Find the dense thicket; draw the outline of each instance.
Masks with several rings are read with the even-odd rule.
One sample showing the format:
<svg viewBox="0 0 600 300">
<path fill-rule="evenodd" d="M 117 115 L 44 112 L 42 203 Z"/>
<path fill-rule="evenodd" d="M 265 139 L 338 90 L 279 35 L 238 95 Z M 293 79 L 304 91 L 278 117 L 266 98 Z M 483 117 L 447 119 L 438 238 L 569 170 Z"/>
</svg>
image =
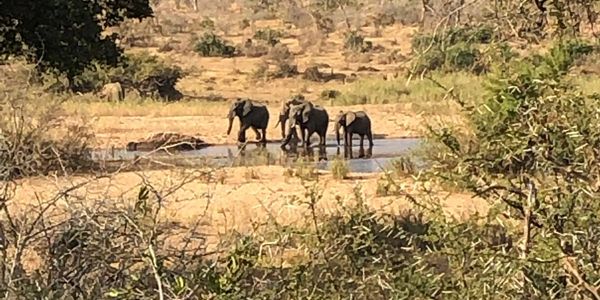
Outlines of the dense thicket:
<svg viewBox="0 0 600 300">
<path fill-rule="evenodd" d="M 104 28 L 117 25 L 127 18 L 135 18 L 142 19 L 153 15 L 153 13 L 148 0 L 133 0 L 129 1 L 115 0 L 5 0 L 0 2 L 0 58 L 12 55 L 26 55 L 30 62 L 36 63 L 40 70 L 55 70 L 65 74 L 70 80 L 78 74 L 94 60 L 108 64 L 116 64 L 121 53 L 115 42 L 116 36 L 112 35 L 106 36 L 102 35 Z"/>
</svg>

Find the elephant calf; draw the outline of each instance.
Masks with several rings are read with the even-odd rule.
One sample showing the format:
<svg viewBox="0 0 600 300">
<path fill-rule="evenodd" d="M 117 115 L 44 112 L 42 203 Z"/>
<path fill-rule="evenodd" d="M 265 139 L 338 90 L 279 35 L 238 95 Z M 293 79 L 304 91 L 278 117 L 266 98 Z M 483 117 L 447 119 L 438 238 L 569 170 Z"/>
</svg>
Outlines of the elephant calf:
<svg viewBox="0 0 600 300">
<path fill-rule="evenodd" d="M 237 98 L 231 107 L 228 115 L 229 123 L 227 134 L 228 136 L 231 132 L 233 120 L 237 115 L 240 121 L 240 129 L 238 135 L 238 142 L 242 143 L 246 142 L 245 132 L 248 128 L 252 128 L 255 132 L 259 141 L 263 144 L 266 144 L 266 131 L 269 120 L 269 114 L 266 105 L 258 103 L 248 99 Z M 262 132 L 262 135 L 258 132 L 259 128 Z"/>
<path fill-rule="evenodd" d="M 118 82 L 112 82 L 114 83 L 109 83 L 103 86 L 102 91 L 101 89 L 100 96 L 103 98 L 105 98 L 109 101 L 123 101 L 125 97 L 125 93 L 123 88 L 121 84 Z"/>
<path fill-rule="evenodd" d="M 354 112 L 350 111 L 346 112 L 340 111 L 335 121 L 335 128 L 337 143 L 339 147 L 340 143 L 340 135 L 339 131 L 340 127 L 343 127 L 344 133 L 344 143 L 345 147 L 352 148 L 352 135 L 356 133 L 360 136 L 360 145 L 362 149 L 364 138 L 366 135 L 369 141 L 369 146 L 372 147 L 373 146 L 371 125 L 371 121 L 366 112 L 362 111 L 358 111 Z"/>
</svg>

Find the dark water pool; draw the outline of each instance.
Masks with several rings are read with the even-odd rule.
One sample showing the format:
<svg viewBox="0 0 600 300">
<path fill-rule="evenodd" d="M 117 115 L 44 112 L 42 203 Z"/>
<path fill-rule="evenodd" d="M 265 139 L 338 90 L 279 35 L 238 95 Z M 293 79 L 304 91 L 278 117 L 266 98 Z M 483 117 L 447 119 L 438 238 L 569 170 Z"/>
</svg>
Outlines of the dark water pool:
<svg viewBox="0 0 600 300">
<path fill-rule="evenodd" d="M 370 149 L 366 147 L 360 149 L 358 140 L 353 141 L 352 155 L 345 153 L 343 147 L 338 147 L 334 140 L 327 140 L 326 147 L 321 149 L 314 147 L 307 154 L 298 146 L 298 153 L 283 151 L 280 147 L 280 143 L 270 142 L 263 148 L 254 144 L 248 144 L 244 150 L 238 149 L 237 145 L 217 145 L 198 150 L 177 152 L 159 151 L 155 152 L 137 151 L 127 151 L 123 149 L 107 150 L 99 150 L 94 152 L 92 157 L 96 160 L 117 161 L 128 161 L 140 157 L 148 157 L 155 161 L 166 161 L 180 165 L 185 165 L 189 166 L 198 165 L 230 166 L 267 165 L 290 165 L 296 162 L 298 158 L 302 157 L 303 161 L 315 163 L 317 168 L 323 170 L 330 169 L 332 161 L 337 157 L 346 157 L 351 172 L 362 172 L 367 173 L 380 172 L 390 165 L 391 161 L 417 147 L 421 140 L 417 138 L 397 138 L 393 139 L 374 139 L 374 146 Z M 365 140 L 365 145 L 369 144 Z"/>
</svg>

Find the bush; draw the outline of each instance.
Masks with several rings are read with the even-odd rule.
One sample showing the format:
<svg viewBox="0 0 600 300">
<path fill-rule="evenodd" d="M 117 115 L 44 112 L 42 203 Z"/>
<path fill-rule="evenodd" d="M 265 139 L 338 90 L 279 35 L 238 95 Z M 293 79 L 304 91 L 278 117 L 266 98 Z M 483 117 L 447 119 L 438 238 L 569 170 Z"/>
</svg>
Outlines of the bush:
<svg viewBox="0 0 600 300">
<path fill-rule="evenodd" d="M 112 82 L 120 82 L 124 88 L 131 88 L 136 90 L 143 96 L 159 97 L 168 100 L 177 100 L 181 99 L 182 95 L 175 87 L 178 81 L 185 75 L 180 67 L 167 65 L 156 56 L 145 52 L 138 54 L 129 54 L 125 55 L 117 67 L 110 67 L 96 63 L 89 67 L 80 75 L 75 78 L 74 83 L 75 90 L 79 92 L 87 92 L 98 91 L 106 84 Z"/>
<path fill-rule="evenodd" d="M 0 99 L 0 109 L 3 113 L 0 119 L 0 181 L 5 181 L 28 176 L 46 175 L 52 172 L 56 172 L 69 174 L 73 172 L 88 170 L 94 166 L 91 157 L 91 144 L 93 136 L 85 126 L 69 121 L 60 109 L 60 100 L 46 94 L 28 89 L 4 93 Z"/>
<path fill-rule="evenodd" d="M 266 29 L 261 29 L 257 30 L 252 38 L 256 40 L 260 40 L 264 41 L 271 46 L 275 46 L 276 44 L 280 43 L 280 40 L 283 36 L 283 32 L 279 31 L 268 28 Z"/>
<path fill-rule="evenodd" d="M 159 97 L 168 100 L 178 100 L 182 98 L 181 94 L 175 87 L 178 81 L 185 75 L 179 66 L 169 66 L 162 61 L 156 56 L 146 53 L 142 53 L 137 55 L 129 55 L 125 57 L 123 69 L 121 74 L 117 75 L 117 80 L 121 82 L 126 82 L 131 81 L 131 85 L 143 96 Z"/>
<path fill-rule="evenodd" d="M 294 61 L 294 56 L 285 45 L 278 44 L 270 49 L 268 56 L 264 58 L 259 67 L 255 72 L 255 77 L 264 77 L 264 76 L 272 78 L 285 78 L 294 76 L 299 74 L 297 67 Z M 274 70 L 269 72 L 270 66 L 274 66 Z"/>
<path fill-rule="evenodd" d="M 412 40 L 412 47 L 413 51 L 418 53 L 423 51 L 433 45 L 433 47 L 441 47 L 443 44 L 446 48 L 460 43 L 473 44 L 489 44 L 499 38 L 494 33 L 494 29 L 487 26 L 479 26 L 477 27 L 455 27 L 443 32 L 433 35 L 425 33 L 418 33 Z"/>
<path fill-rule="evenodd" d="M 196 42 L 195 51 L 201 55 L 205 57 L 231 57 L 235 56 L 236 52 L 235 47 L 230 45 L 225 41 L 220 38 L 212 32 L 207 32 Z"/>
<path fill-rule="evenodd" d="M 355 52 L 364 53 L 371 51 L 373 48 L 372 42 L 368 41 L 365 41 L 363 36 L 356 31 L 352 31 L 345 34 L 344 46 L 346 50 L 347 49 Z"/>
<path fill-rule="evenodd" d="M 332 174 L 334 178 L 339 180 L 346 179 L 348 175 L 349 171 L 349 167 L 347 161 L 341 158 L 337 158 L 332 162 L 331 169 Z"/>
<path fill-rule="evenodd" d="M 450 130 L 441 131 L 433 130 L 433 138 L 446 148 L 438 154 L 441 162 L 437 168 L 450 182 L 457 182 L 492 203 L 497 211 L 502 211 L 519 225 L 524 246 L 515 257 L 528 257 L 526 262 L 506 261 L 512 264 L 522 264 L 526 275 L 519 277 L 519 288 L 514 287 L 527 297 L 548 298 L 585 298 L 596 292 L 596 288 L 582 290 L 568 282 L 596 285 L 600 278 L 596 269 L 588 267 L 600 253 L 596 244 L 600 235 L 600 222 L 595 213 L 600 207 L 597 185 L 600 175 L 597 162 L 600 158 L 597 148 L 600 143 L 600 105 L 595 97 L 583 95 L 566 77 L 576 58 L 591 51 L 576 41 L 562 41 L 551 48 L 549 53 L 501 67 L 490 78 L 488 85 L 488 96 L 480 107 L 464 109 L 473 132 L 466 141 Z M 567 262 L 561 257 L 569 257 Z"/>
</svg>

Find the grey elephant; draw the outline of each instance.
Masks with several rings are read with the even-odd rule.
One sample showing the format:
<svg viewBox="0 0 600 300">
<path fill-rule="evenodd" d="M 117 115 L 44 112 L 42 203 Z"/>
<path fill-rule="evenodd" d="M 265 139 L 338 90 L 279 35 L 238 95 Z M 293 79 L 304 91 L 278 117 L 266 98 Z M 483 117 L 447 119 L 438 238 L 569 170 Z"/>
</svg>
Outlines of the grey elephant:
<svg viewBox="0 0 600 300">
<path fill-rule="evenodd" d="M 281 125 L 281 138 L 284 139 L 286 138 L 286 123 L 288 119 L 290 106 L 292 105 L 296 105 L 303 104 L 308 102 L 304 97 L 303 95 L 296 95 L 291 99 L 286 101 L 286 100 L 282 101 L 282 103 L 278 121 L 275 126 Z"/>
<path fill-rule="evenodd" d="M 257 138 L 262 144 L 266 144 L 266 131 L 269 120 L 269 113 L 266 105 L 252 101 L 253 100 L 247 99 L 237 98 L 235 102 L 232 104 L 228 115 L 229 123 L 227 134 L 228 136 L 231 132 L 234 118 L 238 117 L 240 121 L 240 127 L 238 135 L 238 142 L 242 143 L 246 142 L 246 138 L 245 133 L 247 129 L 252 128 L 256 134 Z M 259 131 L 262 131 L 262 136 Z"/>
<path fill-rule="evenodd" d="M 369 147 L 373 146 L 371 123 L 370 119 L 366 112 L 362 111 L 350 111 L 346 112 L 340 111 L 335 120 L 335 129 L 337 144 L 340 145 L 340 128 L 343 128 L 344 134 L 344 145 L 351 149 L 352 145 L 352 138 L 353 134 L 358 134 L 360 137 L 360 146 L 362 149 L 365 135 L 369 141 Z"/>
<path fill-rule="evenodd" d="M 109 101 L 120 101 L 124 100 L 125 96 L 125 94 L 124 90 L 122 86 L 119 82 L 112 82 L 114 83 L 109 83 L 103 86 L 101 91 L 100 94 L 101 97 L 106 99 Z"/>
<path fill-rule="evenodd" d="M 305 148 L 308 149 L 310 137 L 316 132 L 320 137 L 319 145 L 323 147 L 325 146 L 327 132 L 329 121 L 329 117 L 327 112 L 323 107 L 315 105 L 309 102 L 307 102 L 302 104 L 290 106 L 288 117 L 289 121 L 288 129 L 288 133 L 281 146 L 283 149 L 291 141 L 292 134 L 295 130 L 296 126 L 300 126 L 301 137 L 301 141 Z"/>
</svg>

